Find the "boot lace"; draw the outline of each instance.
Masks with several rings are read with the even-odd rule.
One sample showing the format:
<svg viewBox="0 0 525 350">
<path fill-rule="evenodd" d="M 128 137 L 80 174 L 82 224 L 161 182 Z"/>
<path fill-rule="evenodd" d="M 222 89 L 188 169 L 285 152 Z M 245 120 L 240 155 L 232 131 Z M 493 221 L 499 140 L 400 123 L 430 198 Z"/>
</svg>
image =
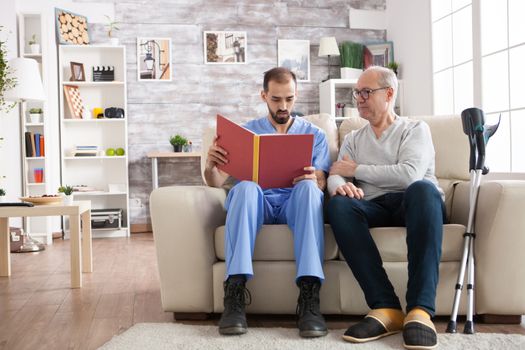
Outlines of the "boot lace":
<svg viewBox="0 0 525 350">
<path fill-rule="evenodd" d="M 316 283 L 310 283 L 302 281 L 300 283 L 300 292 L 296 309 L 296 315 L 301 316 L 306 312 L 309 312 L 315 315 L 320 315 L 319 304 L 319 295 L 320 285 Z"/>
<path fill-rule="evenodd" d="M 251 295 L 249 291 L 243 284 L 239 283 L 229 283 L 226 288 L 225 303 L 233 310 L 240 312 L 242 312 L 246 306 L 251 304 Z"/>
</svg>

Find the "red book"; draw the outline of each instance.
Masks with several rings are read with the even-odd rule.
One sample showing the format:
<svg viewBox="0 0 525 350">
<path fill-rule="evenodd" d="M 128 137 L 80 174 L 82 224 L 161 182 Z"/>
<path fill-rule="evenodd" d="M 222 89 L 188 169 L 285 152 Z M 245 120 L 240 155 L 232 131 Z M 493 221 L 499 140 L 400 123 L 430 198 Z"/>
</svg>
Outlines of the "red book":
<svg viewBox="0 0 525 350">
<path fill-rule="evenodd" d="M 44 135 L 40 135 L 39 139 L 40 147 L 40 156 L 43 157 L 45 156 L 45 148 Z"/>
<path fill-rule="evenodd" d="M 264 134 L 258 135 L 218 114 L 217 117 L 217 144 L 228 152 L 228 163 L 218 168 L 239 180 L 255 181 L 263 188 L 278 188 L 293 187 L 292 182 L 294 178 L 305 174 L 304 167 L 311 166 L 313 145 L 314 138 L 312 134 Z"/>
</svg>

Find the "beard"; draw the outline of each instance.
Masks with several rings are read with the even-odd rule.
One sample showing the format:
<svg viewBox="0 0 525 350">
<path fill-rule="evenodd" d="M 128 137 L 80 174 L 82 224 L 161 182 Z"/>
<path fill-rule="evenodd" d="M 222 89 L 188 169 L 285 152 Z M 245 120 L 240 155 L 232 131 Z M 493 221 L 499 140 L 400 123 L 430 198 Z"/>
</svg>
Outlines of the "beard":
<svg viewBox="0 0 525 350">
<path fill-rule="evenodd" d="M 289 121 L 290 117 L 290 113 L 286 110 L 279 110 L 275 113 L 268 107 L 269 112 L 273 120 L 278 124 L 285 124 Z"/>
</svg>

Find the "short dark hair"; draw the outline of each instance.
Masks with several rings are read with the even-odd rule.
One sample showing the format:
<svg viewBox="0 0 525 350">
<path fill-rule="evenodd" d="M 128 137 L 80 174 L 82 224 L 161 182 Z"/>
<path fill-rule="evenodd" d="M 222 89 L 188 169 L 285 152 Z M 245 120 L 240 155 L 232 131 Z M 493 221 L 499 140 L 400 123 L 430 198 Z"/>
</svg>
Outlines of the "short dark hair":
<svg viewBox="0 0 525 350">
<path fill-rule="evenodd" d="M 269 88 L 269 82 L 272 81 L 282 84 L 289 82 L 291 80 L 293 80 L 296 87 L 297 87 L 297 81 L 295 73 L 288 69 L 283 67 L 276 67 L 269 70 L 264 73 L 263 89 L 267 92 Z"/>
</svg>

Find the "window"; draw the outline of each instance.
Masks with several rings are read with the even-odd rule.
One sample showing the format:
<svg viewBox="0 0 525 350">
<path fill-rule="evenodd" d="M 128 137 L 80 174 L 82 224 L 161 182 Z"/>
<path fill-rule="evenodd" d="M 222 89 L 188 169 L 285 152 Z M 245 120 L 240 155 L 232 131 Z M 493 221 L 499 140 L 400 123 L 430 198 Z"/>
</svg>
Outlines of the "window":
<svg viewBox="0 0 525 350">
<path fill-rule="evenodd" d="M 474 106 L 481 107 L 485 113 L 487 124 L 495 123 L 501 114 L 501 123 L 498 132 L 492 137 L 487 150 L 486 163 L 494 171 L 525 172 L 525 158 L 518 152 L 525 147 L 525 142 L 519 133 L 525 126 L 525 99 L 522 95 L 525 72 L 525 23 L 521 17 L 525 10 L 525 0 L 432 0 L 431 5 L 432 15 L 434 95 L 434 114 L 459 114 L 463 109 Z"/>
<path fill-rule="evenodd" d="M 473 106 L 473 83 L 472 16 L 472 8 L 471 1 L 432 0 L 433 62 L 434 84 L 434 114 L 459 114 L 464 109 Z"/>
</svg>

